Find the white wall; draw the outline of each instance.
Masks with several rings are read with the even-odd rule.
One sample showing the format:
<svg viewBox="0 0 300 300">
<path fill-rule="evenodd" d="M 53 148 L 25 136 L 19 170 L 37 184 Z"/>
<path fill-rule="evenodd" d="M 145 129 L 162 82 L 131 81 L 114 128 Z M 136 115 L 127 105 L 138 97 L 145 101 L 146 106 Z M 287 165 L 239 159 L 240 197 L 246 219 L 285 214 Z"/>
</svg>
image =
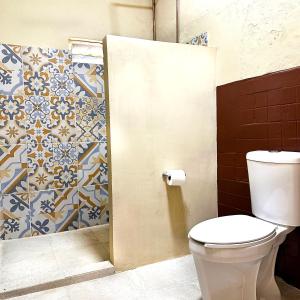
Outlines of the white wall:
<svg viewBox="0 0 300 300">
<path fill-rule="evenodd" d="M 142 38 L 147 39 L 152 39 L 152 4 L 151 0 L 53 0 L 49 1 L 35 0 L 0 0 L 0 43 L 7 43 L 34 46 L 64 48 L 68 48 L 68 37 L 78 37 L 102 40 L 106 34 L 111 34 Z"/>
<path fill-rule="evenodd" d="M 111 257 L 116 267 L 124 269 L 189 253 L 187 235 L 190 228 L 199 222 L 217 215 L 216 144 L 215 56 L 215 49 L 180 44 L 156 42 L 121 37 L 107 36 L 106 66 L 108 71 L 109 113 L 110 120 L 108 125 L 111 173 L 110 186 L 112 205 L 110 221 L 112 237 L 111 241 L 112 253 Z M 184 169 L 187 174 L 186 184 L 180 188 L 166 186 L 161 174 L 167 169 Z"/>
<path fill-rule="evenodd" d="M 274 0 L 270 1 L 262 0 L 181 0 L 181 41 L 185 42 L 201 32 L 207 31 L 209 35 L 209 46 L 217 47 L 217 85 L 222 84 L 271 72 L 294 67 L 300 65 L 300 0 Z M 159 40 L 166 41 L 175 40 L 175 19 L 163 17 L 166 12 L 167 16 L 175 7 L 175 0 L 158 0 L 157 10 L 159 19 L 158 34 Z"/>
</svg>

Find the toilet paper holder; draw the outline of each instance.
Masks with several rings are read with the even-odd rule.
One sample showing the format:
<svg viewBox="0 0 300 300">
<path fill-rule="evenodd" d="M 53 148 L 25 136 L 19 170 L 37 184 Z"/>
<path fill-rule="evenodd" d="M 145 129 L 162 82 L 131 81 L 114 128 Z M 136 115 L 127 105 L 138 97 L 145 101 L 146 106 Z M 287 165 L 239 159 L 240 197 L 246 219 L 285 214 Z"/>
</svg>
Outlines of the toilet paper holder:
<svg viewBox="0 0 300 300">
<path fill-rule="evenodd" d="M 162 174 L 163 178 L 166 178 L 171 179 L 171 173 L 170 175 L 169 171 L 164 171 Z M 186 172 L 184 172 L 185 174 L 186 177 Z"/>
<path fill-rule="evenodd" d="M 168 178 L 170 181 L 171 178 L 170 173 L 169 175 L 168 171 L 166 171 L 162 173 L 163 178 Z"/>
</svg>

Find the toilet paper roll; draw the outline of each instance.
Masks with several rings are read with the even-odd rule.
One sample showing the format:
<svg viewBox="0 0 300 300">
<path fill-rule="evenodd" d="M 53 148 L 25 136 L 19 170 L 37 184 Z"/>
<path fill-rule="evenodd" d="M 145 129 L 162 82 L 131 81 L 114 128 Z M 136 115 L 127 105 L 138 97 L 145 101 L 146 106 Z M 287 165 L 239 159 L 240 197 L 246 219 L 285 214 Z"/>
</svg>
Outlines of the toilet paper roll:
<svg viewBox="0 0 300 300">
<path fill-rule="evenodd" d="M 180 186 L 184 184 L 186 180 L 186 175 L 184 171 L 182 170 L 169 170 L 164 173 L 167 177 L 167 184 L 171 186 Z"/>
</svg>

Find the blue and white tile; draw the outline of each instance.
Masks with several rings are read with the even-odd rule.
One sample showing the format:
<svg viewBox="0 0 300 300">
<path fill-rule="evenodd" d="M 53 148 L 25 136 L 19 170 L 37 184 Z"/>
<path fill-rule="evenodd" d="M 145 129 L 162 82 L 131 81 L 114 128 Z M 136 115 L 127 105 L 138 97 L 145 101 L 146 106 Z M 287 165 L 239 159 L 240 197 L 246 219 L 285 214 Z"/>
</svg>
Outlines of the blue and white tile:
<svg viewBox="0 0 300 300">
<path fill-rule="evenodd" d="M 55 96 L 57 97 L 51 97 L 51 112 L 52 128 L 52 132 L 53 138 L 56 143 L 61 142 L 76 142 L 76 129 L 75 100 L 73 97 L 61 97 Z"/>
<path fill-rule="evenodd" d="M 97 97 L 97 86 L 96 75 L 76 74 L 74 76 L 74 80 L 75 86 L 74 93 L 79 97 Z"/>
<path fill-rule="evenodd" d="M 53 145 L 53 161 L 54 165 L 58 166 L 73 165 L 77 165 L 77 158 L 78 156 L 76 143 L 59 143 Z"/>
<path fill-rule="evenodd" d="M 46 191 L 30 192 L 30 209 L 31 215 L 32 217 L 36 216 L 40 214 L 48 215 L 50 219 L 55 217 L 55 214 L 54 192 L 53 190 L 50 190 Z"/>
<path fill-rule="evenodd" d="M 96 69 L 97 65 L 93 64 L 87 63 L 74 62 L 73 65 L 74 74 L 94 75 L 96 75 Z"/>
<path fill-rule="evenodd" d="M 96 83 L 97 93 L 97 97 L 103 99 L 105 98 L 105 84 L 103 78 L 99 76 L 96 76 Z"/>
<path fill-rule="evenodd" d="M 27 193 L 15 193 L 11 194 L 7 194 L 3 195 L 2 218 L 6 219 L 10 218 L 11 219 L 25 218 L 30 214 L 29 205 L 29 194 Z"/>
<path fill-rule="evenodd" d="M 31 236 L 31 220 L 29 214 L 28 216 L 21 218 L 8 218 L 4 220 L 3 225 L 3 231 L 2 236 L 3 236 L 5 240 L 29 237 Z"/>
<path fill-rule="evenodd" d="M 50 94 L 50 80 L 49 73 L 46 71 L 36 72 L 38 71 L 32 71 L 26 70 L 28 71 L 24 71 L 24 94 L 27 96 L 41 96 L 48 97 Z"/>
<path fill-rule="evenodd" d="M 0 69 L 5 70 L 20 70 L 23 68 L 22 67 L 21 46 L 17 45 L 4 44 L 0 44 Z"/>
<path fill-rule="evenodd" d="M 22 193 L 28 191 L 28 185 L 27 162 L 27 158 L 26 145 L 11 145 L 7 146 L 0 146 L 0 172 L 1 192 L 5 194 L 16 193 Z"/>
<path fill-rule="evenodd" d="M 70 230 L 78 229 L 78 215 L 79 201 L 78 188 L 68 188 L 66 189 L 56 189 L 54 196 L 56 216 L 56 231 L 58 232 Z"/>
<path fill-rule="evenodd" d="M 54 73 L 66 73 L 70 74 L 73 73 L 72 56 L 70 51 L 65 49 L 60 49 L 50 48 L 48 53 L 49 61 L 49 72 Z"/>
<path fill-rule="evenodd" d="M 53 168 L 47 169 L 45 165 L 44 167 L 40 167 L 28 168 L 28 177 L 29 191 L 39 191 L 48 190 L 53 188 L 54 180 Z"/>
<path fill-rule="evenodd" d="M 41 213 L 42 214 L 33 215 L 35 216 L 31 217 L 31 234 L 32 236 L 43 235 L 47 234 L 54 233 L 56 232 L 55 221 L 55 217 L 49 216 L 49 214 L 45 214 Z"/>
<path fill-rule="evenodd" d="M 80 228 L 88 227 L 108 223 L 108 192 L 106 186 L 101 186 L 97 185 L 95 186 L 91 186 L 83 187 L 79 188 L 80 209 L 79 218 Z"/>
<path fill-rule="evenodd" d="M 75 230 L 79 228 L 78 215 L 79 210 L 78 209 L 66 210 L 60 211 L 56 213 L 56 232 L 60 232 L 67 231 Z"/>
<path fill-rule="evenodd" d="M 48 70 L 49 61 L 48 60 L 48 48 L 30 47 L 22 47 L 23 71 L 35 71 L 39 72 Z"/>
<path fill-rule="evenodd" d="M 27 140 L 26 127 L 26 116 L 24 108 L 24 97 L 20 96 L 8 96 L 0 95 L 0 144 L 4 145 L 7 144 L 26 144 Z"/>
<path fill-rule="evenodd" d="M 52 142 L 52 134 L 51 136 L 52 125 L 50 113 L 50 101 L 49 97 L 39 96 L 28 96 L 25 100 L 26 123 L 28 141 L 33 147 L 37 147 L 37 145 L 42 143 L 45 145 Z"/>
<path fill-rule="evenodd" d="M 100 64 L 96 65 L 96 76 L 99 76 L 103 78 L 104 80 L 104 65 Z"/>
<path fill-rule="evenodd" d="M 73 96 L 73 92 L 75 87 L 74 81 L 73 74 L 69 73 L 51 73 L 50 82 L 50 90 L 51 96 L 55 96 L 66 97 Z"/>
<path fill-rule="evenodd" d="M 77 173 L 78 171 L 78 167 L 76 164 L 72 165 L 67 164 L 63 165 L 59 165 L 55 164 L 53 168 L 53 188 L 57 189 L 73 187 L 77 187 L 78 183 L 78 177 Z"/>
<path fill-rule="evenodd" d="M 101 127 L 102 116 L 99 113 L 99 109 L 101 101 L 96 98 L 85 97 L 81 98 L 78 98 L 76 104 L 76 117 L 77 137 L 77 141 L 82 142 L 99 142 L 102 132 L 100 127 Z"/>
<path fill-rule="evenodd" d="M 12 95 L 21 96 L 23 95 L 23 71 L 21 70 L 12 70 L 14 71 L 9 70 L 7 71 L 0 69 L 0 93 L 1 95 L 5 95 L 12 96 Z"/>
</svg>

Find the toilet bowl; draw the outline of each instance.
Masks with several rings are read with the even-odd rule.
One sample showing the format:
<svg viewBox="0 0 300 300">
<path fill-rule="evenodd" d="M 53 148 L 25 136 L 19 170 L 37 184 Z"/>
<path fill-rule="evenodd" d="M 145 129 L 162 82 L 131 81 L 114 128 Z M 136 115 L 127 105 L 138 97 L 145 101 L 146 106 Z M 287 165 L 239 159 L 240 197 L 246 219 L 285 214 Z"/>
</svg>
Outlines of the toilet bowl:
<svg viewBox="0 0 300 300">
<path fill-rule="evenodd" d="M 211 219 L 195 226 L 189 233 L 189 246 L 195 262 L 198 277 L 203 299 L 208 300 L 252 300 L 256 299 L 265 300 L 281 300 L 280 292 L 276 284 L 274 277 L 274 270 L 277 252 L 279 246 L 285 239 L 286 235 L 294 229 L 293 227 L 280 226 L 258 219 L 244 215 L 236 215 Z"/>
<path fill-rule="evenodd" d="M 286 237 L 295 227 L 300 225 L 300 152 L 282 152 L 254 151 L 247 154 L 247 160 L 251 197 L 252 211 L 255 217 L 244 215 L 233 215 L 206 220 L 194 226 L 189 233 L 189 247 L 194 259 L 203 300 L 281 300 L 280 292 L 274 278 L 274 273 L 276 258 L 279 246 L 283 243 Z"/>
</svg>

